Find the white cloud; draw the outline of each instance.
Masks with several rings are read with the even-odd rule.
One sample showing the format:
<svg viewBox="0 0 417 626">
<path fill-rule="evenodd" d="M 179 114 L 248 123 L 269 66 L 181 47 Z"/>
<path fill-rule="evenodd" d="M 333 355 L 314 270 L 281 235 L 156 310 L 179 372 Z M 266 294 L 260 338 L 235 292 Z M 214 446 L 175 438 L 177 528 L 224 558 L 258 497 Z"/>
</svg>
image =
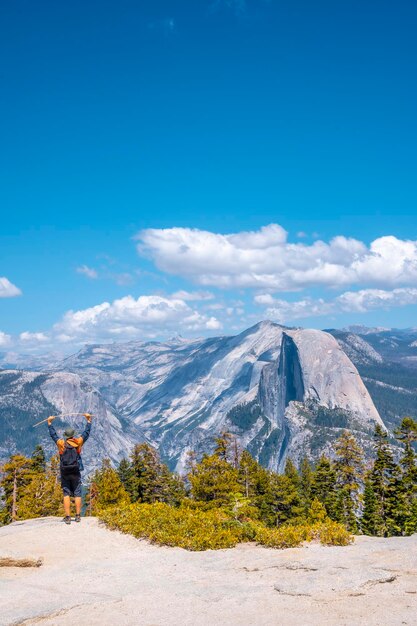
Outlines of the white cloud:
<svg viewBox="0 0 417 626">
<path fill-rule="evenodd" d="M 76 272 L 84 275 L 91 279 L 97 279 L 98 277 L 98 271 L 93 268 L 91 268 L 86 265 L 83 265 L 76 268 Z"/>
<path fill-rule="evenodd" d="M 0 347 L 2 347 L 10 345 L 11 341 L 11 336 L 1 331 L 0 332 Z"/>
<path fill-rule="evenodd" d="M 22 342 L 33 342 L 31 343 L 44 342 L 48 340 L 48 339 L 47 335 L 41 332 L 30 332 L 27 331 L 20 333 L 19 338 Z"/>
<path fill-rule="evenodd" d="M 206 291 L 202 291 L 190 292 L 184 290 L 180 290 L 171 295 L 172 298 L 177 298 L 181 299 L 185 301 L 205 301 L 214 299 L 214 295 L 210 292 Z"/>
<path fill-rule="evenodd" d="M 125 286 L 130 285 L 135 281 L 134 277 L 131 273 L 127 272 L 120 272 L 122 273 L 111 274 L 110 277 L 115 281 L 117 285 L 121 286 Z"/>
<path fill-rule="evenodd" d="M 386 288 L 401 285 L 417 286 L 417 241 L 402 240 L 392 236 L 384 236 L 373 241 L 369 246 L 358 240 L 341 236 L 334 237 L 328 243 L 318 239 L 309 245 L 301 242 L 288 243 L 286 230 L 276 224 L 272 224 L 254 232 L 244 232 L 226 235 L 188 228 L 148 229 L 142 231 L 137 235 L 139 253 L 153 260 L 159 269 L 170 274 L 179 275 L 203 286 L 214 286 L 222 288 L 260 288 L 277 291 L 294 291 L 313 286 L 333 288 L 355 285 Z"/>
<path fill-rule="evenodd" d="M 210 317 L 206 323 L 205 326 L 206 329 L 211 330 L 217 330 L 222 328 L 222 326 L 221 322 L 214 317 Z"/>
<path fill-rule="evenodd" d="M 410 305 L 417 303 L 417 288 L 399 288 L 391 291 L 376 289 L 361 290 L 356 292 L 347 292 L 341 295 L 336 299 L 342 311 L 351 312 L 365 312 L 379 308 L 388 309 L 393 307 Z"/>
<path fill-rule="evenodd" d="M 20 289 L 13 284 L 5 277 L 0 277 L 0 298 L 5 298 L 18 296 L 22 293 Z"/>
<path fill-rule="evenodd" d="M 375 289 L 366 289 L 354 292 L 346 292 L 331 300 L 317 299 L 308 297 L 292 302 L 275 298 L 270 294 L 260 294 L 254 297 L 255 303 L 266 306 L 265 317 L 276 320 L 282 323 L 298 319 L 346 313 L 365 313 L 377 309 L 389 309 L 393 307 L 404 306 L 417 303 L 417 289 L 411 288 L 400 288 L 390 291 Z"/>
<path fill-rule="evenodd" d="M 285 323 L 294 320 L 310 317 L 322 316 L 333 313 L 335 308 L 333 302 L 329 302 L 319 299 L 316 300 L 308 297 L 294 302 L 290 302 L 283 300 L 274 300 L 273 304 L 266 309 L 264 314 L 266 318 L 277 321 L 281 323 Z"/>
<path fill-rule="evenodd" d="M 225 310 L 225 305 L 219 302 L 216 302 L 216 303 L 205 305 L 204 308 L 205 310 L 214 311 L 221 311 Z"/>
<path fill-rule="evenodd" d="M 168 330 L 192 332 L 217 329 L 221 327 L 221 323 L 214 317 L 209 317 L 190 307 L 184 300 L 177 297 L 141 296 L 136 299 L 131 296 L 127 296 L 111 303 L 106 302 L 87 309 L 67 312 L 59 323 L 54 326 L 54 335 L 62 341 L 95 341 L 110 339 L 124 339 L 156 336 Z"/>
</svg>

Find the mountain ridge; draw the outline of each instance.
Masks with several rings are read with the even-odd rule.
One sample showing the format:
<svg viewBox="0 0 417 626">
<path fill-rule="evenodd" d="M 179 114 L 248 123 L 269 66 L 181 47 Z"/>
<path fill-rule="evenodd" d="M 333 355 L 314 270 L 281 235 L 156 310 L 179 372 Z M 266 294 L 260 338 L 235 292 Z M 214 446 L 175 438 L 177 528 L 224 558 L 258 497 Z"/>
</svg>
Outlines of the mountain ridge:
<svg viewBox="0 0 417 626">
<path fill-rule="evenodd" d="M 329 451 L 334 440 L 344 428 L 352 428 L 366 449 L 370 449 L 374 425 L 382 421 L 356 367 L 333 335 L 319 330 L 285 327 L 270 321 L 263 321 L 236 335 L 178 341 L 177 337 L 164 342 L 153 341 L 87 345 L 74 354 L 50 364 L 50 370 L 38 372 L 42 379 L 32 381 L 37 390 L 56 411 L 86 410 L 97 413 L 95 451 L 90 454 L 92 467 L 106 453 L 115 463 L 128 452 L 135 441 L 146 440 L 159 448 L 162 457 L 171 467 L 181 471 L 185 465 L 188 451 L 193 448 L 200 454 L 211 451 L 214 437 L 224 430 L 234 432 L 243 447 L 247 448 L 269 468 L 281 470 L 289 455 L 298 463 L 304 455 L 314 460 L 320 453 Z M 0 418 L 3 426 L 13 398 L 22 406 L 29 405 L 31 397 L 22 385 L 20 395 L 0 382 Z M 35 420 L 26 409 L 26 424 L 29 429 Z M 43 441 L 46 437 L 34 429 L 32 441 L 37 437 Z M 18 436 L 16 430 L 13 443 L 16 449 Z M 106 446 L 106 430 L 111 444 Z"/>
</svg>

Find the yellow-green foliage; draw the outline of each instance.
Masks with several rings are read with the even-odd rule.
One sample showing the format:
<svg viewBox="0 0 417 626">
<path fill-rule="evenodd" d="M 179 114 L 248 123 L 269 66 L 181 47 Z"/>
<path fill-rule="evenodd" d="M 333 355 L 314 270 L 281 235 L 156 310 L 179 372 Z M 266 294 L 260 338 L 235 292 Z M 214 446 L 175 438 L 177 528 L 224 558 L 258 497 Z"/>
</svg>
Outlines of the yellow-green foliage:
<svg viewBox="0 0 417 626">
<path fill-rule="evenodd" d="M 341 546 L 348 545 L 353 542 L 354 538 L 346 529 L 343 525 L 328 519 L 328 520 L 318 525 L 318 533 L 317 537 L 323 545 Z"/>
<path fill-rule="evenodd" d="M 101 468 L 95 472 L 90 482 L 89 489 L 87 493 L 86 500 L 87 510 L 89 514 L 95 514 L 108 507 L 119 505 L 125 505 L 129 503 L 130 499 L 117 473 L 112 467 L 109 459 L 103 459 Z"/>
<path fill-rule="evenodd" d="M 19 503 L 18 516 L 20 520 L 46 516 L 55 516 L 64 514 L 63 507 L 62 490 L 56 476 L 49 471 L 45 473 L 36 474 L 29 485 L 24 489 Z"/>
<path fill-rule="evenodd" d="M 256 526 L 255 539 L 258 543 L 267 547 L 278 548 L 289 548 L 299 546 L 302 542 L 316 540 L 325 545 L 337 545 L 341 546 L 349 544 L 354 540 L 350 533 L 341 525 L 328 519 L 314 524 L 284 525 L 273 529 L 258 525 Z"/>
<path fill-rule="evenodd" d="M 313 524 L 286 525 L 276 528 L 268 528 L 260 522 L 248 519 L 240 520 L 234 511 L 223 508 L 212 508 L 204 509 L 189 503 L 176 508 L 164 503 L 142 504 L 135 503 L 128 506 L 109 508 L 101 512 L 100 517 L 110 528 L 120 530 L 139 538 L 145 538 L 160 545 L 176 546 L 191 550 L 219 549 L 232 547 L 243 541 L 254 541 L 267 547 L 280 548 L 296 547 L 304 541 L 318 540 L 327 545 L 347 545 L 352 539 L 348 532 L 340 525 L 327 519 Z"/>
<path fill-rule="evenodd" d="M 102 512 L 100 517 L 110 528 L 119 530 L 161 545 L 176 546 L 191 550 L 219 549 L 232 547 L 246 538 L 239 525 L 231 524 L 225 513 L 220 509 L 202 510 L 185 507 L 174 508 L 167 504 L 158 502 L 151 504 L 134 504 L 124 507 L 111 508 Z"/>
</svg>

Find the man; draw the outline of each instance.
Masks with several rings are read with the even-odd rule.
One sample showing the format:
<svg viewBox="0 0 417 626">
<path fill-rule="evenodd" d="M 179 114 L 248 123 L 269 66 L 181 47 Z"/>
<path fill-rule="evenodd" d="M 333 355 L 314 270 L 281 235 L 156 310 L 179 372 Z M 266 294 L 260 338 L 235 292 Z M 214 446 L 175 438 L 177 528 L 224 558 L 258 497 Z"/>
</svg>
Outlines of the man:
<svg viewBox="0 0 417 626">
<path fill-rule="evenodd" d="M 52 423 L 56 416 L 50 416 L 47 421 L 50 436 L 57 445 L 60 458 L 61 484 L 63 491 L 63 499 L 65 516 L 62 520 L 67 524 L 71 524 L 71 497 L 75 497 L 75 507 L 76 509 L 75 522 L 81 522 L 81 508 L 82 504 L 81 493 L 81 472 L 84 468 L 82 463 L 81 452 L 82 446 L 87 440 L 90 434 L 92 416 L 86 412 L 84 415 L 87 421 L 86 428 L 80 437 L 74 437 L 76 431 L 72 428 L 67 428 L 64 432 L 64 439 L 59 438 Z"/>
</svg>

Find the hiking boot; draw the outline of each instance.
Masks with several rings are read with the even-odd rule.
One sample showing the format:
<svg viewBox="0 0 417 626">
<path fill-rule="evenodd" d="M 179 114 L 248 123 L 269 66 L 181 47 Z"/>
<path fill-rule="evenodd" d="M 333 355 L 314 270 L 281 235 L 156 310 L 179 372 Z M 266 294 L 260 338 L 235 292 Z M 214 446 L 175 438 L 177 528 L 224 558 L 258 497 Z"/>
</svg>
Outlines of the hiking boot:
<svg viewBox="0 0 417 626">
<path fill-rule="evenodd" d="M 81 516 L 80 514 L 76 514 L 74 520 L 76 522 L 80 522 L 81 520 Z"/>
<path fill-rule="evenodd" d="M 66 523 L 66 524 L 70 524 L 71 522 L 71 517 L 69 516 L 65 516 L 62 521 Z"/>
</svg>

